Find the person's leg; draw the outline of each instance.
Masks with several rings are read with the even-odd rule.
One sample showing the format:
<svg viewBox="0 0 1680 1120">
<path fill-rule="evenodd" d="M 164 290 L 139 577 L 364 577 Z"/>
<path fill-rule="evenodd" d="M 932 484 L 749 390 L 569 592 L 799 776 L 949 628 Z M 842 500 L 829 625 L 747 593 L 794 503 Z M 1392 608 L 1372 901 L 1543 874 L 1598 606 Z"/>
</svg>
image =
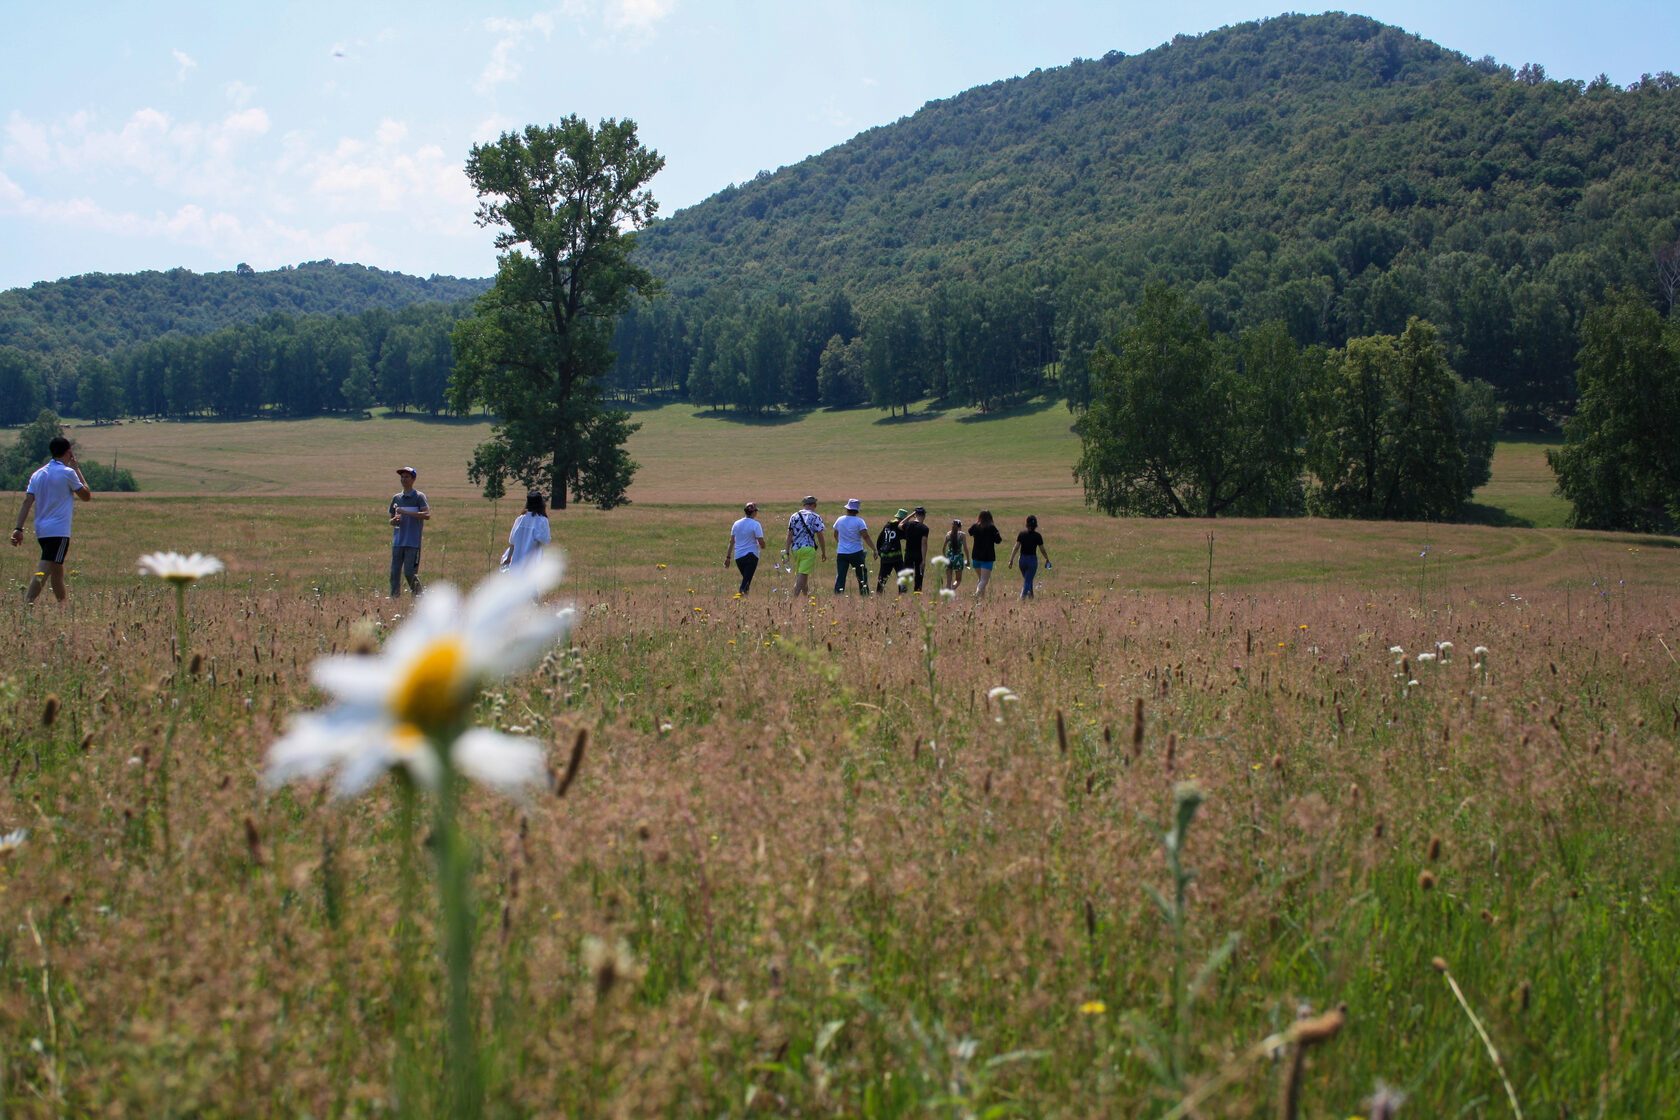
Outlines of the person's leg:
<svg viewBox="0 0 1680 1120">
<path fill-rule="evenodd" d="M 836 579 L 834 589 L 835 594 L 844 594 L 847 576 L 853 559 L 853 554 L 837 552 L 835 557 L 836 563 Z"/>
<path fill-rule="evenodd" d="M 736 564 L 741 576 L 741 581 L 738 589 L 740 594 L 744 595 L 749 593 L 758 562 L 758 554 L 748 553 L 736 559 Z"/>
<path fill-rule="evenodd" d="M 918 559 L 913 566 L 914 575 L 913 580 L 913 585 L 914 591 L 919 592 L 923 591 L 923 586 L 925 567 L 925 559 Z"/>
<path fill-rule="evenodd" d="M 1022 599 L 1033 598 L 1033 588 L 1037 567 L 1037 558 L 1023 555 L 1020 559 L 1020 570 L 1023 580 L 1023 588 L 1021 594 Z"/>
<path fill-rule="evenodd" d="M 389 579 L 389 596 L 394 599 L 400 597 L 402 572 L 404 561 L 404 551 L 401 547 L 392 545 Z"/>
<path fill-rule="evenodd" d="M 866 596 L 870 593 L 869 576 L 866 559 L 866 553 L 860 551 L 856 556 L 855 566 L 859 591 L 860 596 Z"/>
<path fill-rule="evenodd" d="M 49 581 L 56 599 L 62 603 L 67 599 L 67 591 L 64 581 L 64 567 L 62 563 L 44 563 L 42 566 Z"/>
<path fill-rule="evenodd" d="M 992 572 L 989 562 L 986 566 L 976 565 L 977 581 L 975 592 L 975 598 L 982 597 L 988 585 Z"/>
<path fill-rule="evenodd" d="M 405 548 L 404 577 L 412 593 L 417 596 L 422 593 L 422 586 L 418 578 L 418 574 L 421 550 L 419 547 Z"/>
</svg>

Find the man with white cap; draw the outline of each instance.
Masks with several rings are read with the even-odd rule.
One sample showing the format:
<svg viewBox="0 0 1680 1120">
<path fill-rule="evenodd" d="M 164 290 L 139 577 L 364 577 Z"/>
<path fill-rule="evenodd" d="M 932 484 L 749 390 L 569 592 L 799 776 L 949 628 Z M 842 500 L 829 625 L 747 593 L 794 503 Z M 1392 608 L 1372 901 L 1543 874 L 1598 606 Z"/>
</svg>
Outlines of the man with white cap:
<svg viewBox="0 0 1680 1120">
<path fill-rule="evenodd" d="M 869 594 L 867 569 L 864 560 L 865 550 L 879 558 L 870 537 L 867 524 L 859 514 L 861 504 L 857 498 L 852 498 L 845 504 L 845 513 L 835 521 L 837 574 L 834 590 L 837 595 L 845 592 L 848 571 L 856 570 L 860 595 Z"/>
<path fill-rule="evenodd" d="M 390 573 L 390 597 L 400 598 L 401 582 L 405 579 L 412 593 L 417 596 L 423 591 L 418 576 L 424 522 L 431 516 L 425 494 L 414 487 L 418 472 L 412 465 L 396 468 L 403 489 L 391 499 L 388 512 L 393 534 Z"/>
</svg>

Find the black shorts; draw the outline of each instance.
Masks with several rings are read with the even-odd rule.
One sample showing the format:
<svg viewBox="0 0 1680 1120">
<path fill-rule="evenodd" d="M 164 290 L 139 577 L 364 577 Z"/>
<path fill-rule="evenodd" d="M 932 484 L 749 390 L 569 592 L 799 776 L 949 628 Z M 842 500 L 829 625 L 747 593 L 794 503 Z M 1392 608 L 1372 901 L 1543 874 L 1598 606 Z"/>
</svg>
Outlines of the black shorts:
<svg viewBox="0 0 1680 1120">
<path fill-rule="evenodd" d="M 67 536 L 56 536 L 54 537 L 38 537 L 41 553 L 41 561 L 45 563 L 62 564 L 67 554 L 71 538 Z"/>
</svg>

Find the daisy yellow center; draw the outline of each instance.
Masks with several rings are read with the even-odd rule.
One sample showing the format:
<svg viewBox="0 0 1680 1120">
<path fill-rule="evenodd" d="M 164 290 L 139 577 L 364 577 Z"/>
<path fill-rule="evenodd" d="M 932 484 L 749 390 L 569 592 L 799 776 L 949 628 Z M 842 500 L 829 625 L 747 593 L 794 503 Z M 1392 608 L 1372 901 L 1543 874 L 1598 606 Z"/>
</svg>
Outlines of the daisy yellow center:
<svg viewBox="0 0 1680 1120">
<path fill-rule="evenodd" d="M 398 721 L 424 731 L 440 730 L 458 722 L 472 696 L 468 677 L 465 645 L 458 636 L 451 635 L 437 639 L 409 661 L 391 696 L 392 713 Z"/>
</svg>

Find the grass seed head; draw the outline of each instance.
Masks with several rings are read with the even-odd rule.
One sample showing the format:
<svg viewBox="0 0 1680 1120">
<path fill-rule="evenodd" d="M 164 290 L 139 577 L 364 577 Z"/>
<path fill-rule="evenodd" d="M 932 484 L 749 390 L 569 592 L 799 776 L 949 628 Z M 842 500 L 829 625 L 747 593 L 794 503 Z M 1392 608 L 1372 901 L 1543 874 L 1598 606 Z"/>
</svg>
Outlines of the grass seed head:
<svg viewBox="0 0 1680 1120">
<path fill-rule="evenodd" d="M 42 726 L 50 728 L 55 723 L 60 711 L 60 701 L 56 695 L 49 694 L 46 699 L 42 710 L 41 719 Z"/>
<path fill-rule="evenodd" d="M 1433 872 L 1425 870 L 1419 874 L 1417 882 L 1420 890 L 1427 892 L 1433 890 L 1437 884 L 1437 878 Z"/>
</svg>

